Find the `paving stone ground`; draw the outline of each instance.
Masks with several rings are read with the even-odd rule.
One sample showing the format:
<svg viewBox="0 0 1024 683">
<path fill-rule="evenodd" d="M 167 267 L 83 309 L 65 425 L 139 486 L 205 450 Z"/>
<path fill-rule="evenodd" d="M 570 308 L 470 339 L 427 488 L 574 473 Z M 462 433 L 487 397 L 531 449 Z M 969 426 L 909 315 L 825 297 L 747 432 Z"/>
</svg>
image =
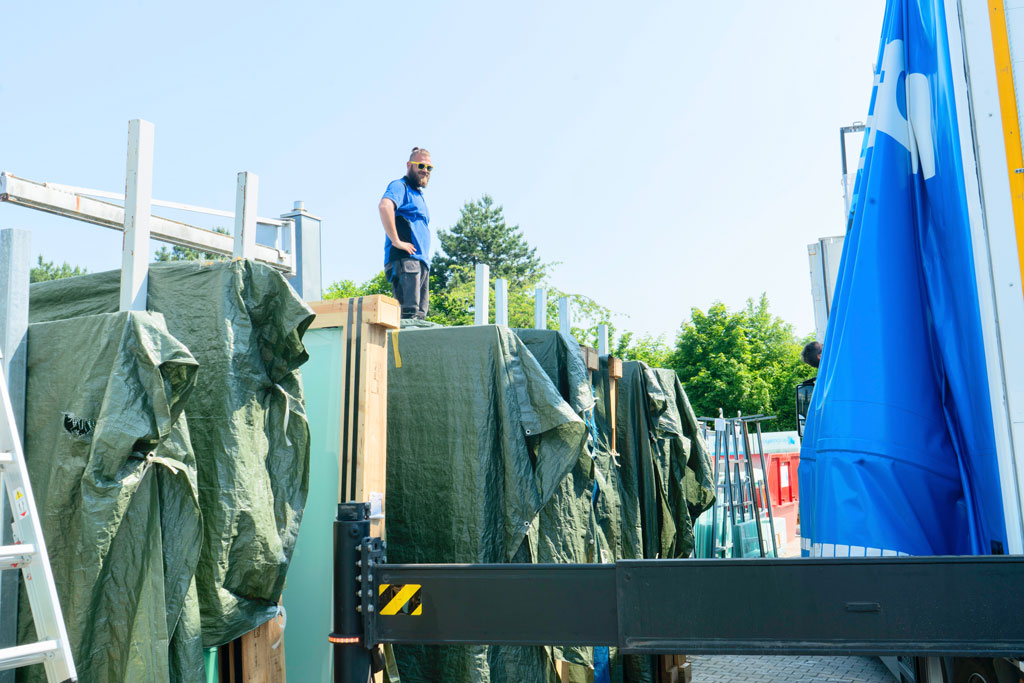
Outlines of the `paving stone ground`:
<svg viewBox="0 0 1024 683">
<path fill-rule="evenodd" d="M 722 683 L 734 681 L 769 682 L 800 682 L 823 681 L 833 683 L 893 683 L 895 679 L 879 658 L 862 657 L 758 656 L 707 655 L 689 656 L 694 683 Z"/>
</svg>

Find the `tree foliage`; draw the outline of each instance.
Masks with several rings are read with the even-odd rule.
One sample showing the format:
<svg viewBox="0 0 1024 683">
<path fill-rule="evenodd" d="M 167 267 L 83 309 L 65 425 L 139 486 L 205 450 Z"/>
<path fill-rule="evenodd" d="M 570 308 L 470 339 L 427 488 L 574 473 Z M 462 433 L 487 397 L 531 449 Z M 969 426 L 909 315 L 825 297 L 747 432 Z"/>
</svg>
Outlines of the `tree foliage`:
<svg viewBox="0 0 1024 683">
<path fill-rule="evenodd" d="M 673 351 L 665 341 L 663 337 L 656 337 L 649 334 L 645 334 L 638 337 L 632 332 L 627 331 L 620 336 L 615 344 L 609 342 L 611 355 L 626 360 L 641 361 L 652 367 L 670 367 Z M 608 336 L 612 337 L 611 330 Z"/>
<path fill-rule="evenodd" d="M 76 266 L 74 268 L 65 262 L 58 266 L 51 262 L 45 262 L 41 254 L 38 257 L 37 266 L 30 268 L 30 283 L 62 279 L 82 275 L 87 273 L 87 269 Z"/>
<path fill-rule="evenodd" d="M 695 308 L 691 312 L 691 320 L 683 324 L 670 363 L 678 374 L 698 415 L 717 416 L 721 407 L 729 417 L 740 411 L 744 414 L 772 414 L 778 417 L 768 428 L 782 430 L 795 429 L 793 395 L 795 384 L 814 374 L 814 369 L 801 363 L 799 356 L 802 343 L 794 336 L 792 326 L 771 313 L 767 298 L 763 293 L 757 303 L 749 298 L 744 310 L 732 312 L 720 303 L 713 304 L 706 313 Z"/>
<path fill-rule="evenodd" d="M 332 299 L 368 296 L 376 294 L 384 294 L 390 296 L 392 292 L 391 286 L 387 279 L 385 271 L 381 271 L 368 281 L 358 284 L 351 280 L 341 280 L 331 284 L 323 294 L 323 299 Z"/>
<path fill-rule="evenodd" d="M 501 205 L 495 205 L 490 195 L 484 194 L 479 200 L 467 202 L 462 207 L 459 220 L 448 230 L 438 230 L 438 239 L 443 252 L 434 258 L 431 265 L 432 278 L 440 290 L 444 290 L 461 280 L 465 281 L 466 266 L 471 276 L 478 263 L 489 264 L 491 277 L 507 279 L 510 289 L 519 289 L 542 280 L 547 273 L 548 265 L 542 263 L 536 254 L 536 249 L 530 246 L 523 237 L 518 225 L 507 226 Z"/>
<path fill-rule="evenodd" d="M 204 251 L 191 248 L 174 245 L 170 250 L 165 246 L 161 246 L 157 251 L 155 255 L 155 262 L 198 260 L 204 261 L 227 260 L 228 256 L 212 252 Z M 211 231 L 221 234 L 228 235 L 232 234 L 227 230 L 220 227 L 214 227 Z"/>
</svg>

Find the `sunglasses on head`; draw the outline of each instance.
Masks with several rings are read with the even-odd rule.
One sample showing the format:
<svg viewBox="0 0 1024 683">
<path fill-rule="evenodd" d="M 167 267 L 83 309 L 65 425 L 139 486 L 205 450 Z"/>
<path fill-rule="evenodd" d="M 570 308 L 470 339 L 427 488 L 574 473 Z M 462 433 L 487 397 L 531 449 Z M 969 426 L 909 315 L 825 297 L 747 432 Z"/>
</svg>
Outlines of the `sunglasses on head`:
<svg viewBox="0 0 1024 683">
<path fill-rule="evenodd" d="M 431 173 L 434 168 L 434 166 L 430 164 L 422 162 L 409 162 L 412 166 L 421 170 L 425 169 Z"/>
</svg>

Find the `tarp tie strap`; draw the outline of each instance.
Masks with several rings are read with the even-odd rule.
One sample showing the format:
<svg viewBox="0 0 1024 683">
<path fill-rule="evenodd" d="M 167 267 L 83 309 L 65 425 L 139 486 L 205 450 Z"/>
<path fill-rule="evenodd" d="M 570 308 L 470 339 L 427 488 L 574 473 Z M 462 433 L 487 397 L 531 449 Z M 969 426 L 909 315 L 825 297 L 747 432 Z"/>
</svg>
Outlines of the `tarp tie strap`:
<svg viewBox="0 0 1024 683">
<path fill-rule="evenodd" d="M 391 332 L 392 343 L 396 368 L 402 368 L 402 361 L 399 349 L 399 330 L 396 329 Z"/>
<path fill-rule="evenodd" d="M 271 645 L 271 649 L 276 649 L 282 644 L 287 621 L 287 616 L 285 608 L 282 604 L 277 604 L 277 614 L 272 618 L 277 620 L 281 630 L 281 635 L 275 643 Z"/>
<path fill-rule="evenodd" d="M 185 470 L 186 466 L 182 461 L 170 458 L 157 456 L 152 452 L 146 455 L 144 467 L 141 476 L 144 476 L 154 463 L 167 467 L 174 475 L 178 474 L 180 470 Z"/>
<path fill-rule="evenodd" d="M 287 391 L 279 384 L 274 383 L 274 387 L 281 392 L 285 399 L 285 407 L 283 425 L 283 433 L 285 438 L 285 442 L 288 447 L 293 445 L 288 436 L 288 428 L 291 409 L 291 402 L 293 399 Z"/>
</svg>

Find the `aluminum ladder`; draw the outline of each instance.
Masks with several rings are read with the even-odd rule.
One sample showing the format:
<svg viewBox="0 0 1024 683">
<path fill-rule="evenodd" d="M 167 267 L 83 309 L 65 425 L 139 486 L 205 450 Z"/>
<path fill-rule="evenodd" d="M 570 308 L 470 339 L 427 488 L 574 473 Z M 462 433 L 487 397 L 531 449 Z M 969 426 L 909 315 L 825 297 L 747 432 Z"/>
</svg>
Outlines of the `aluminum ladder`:
<svg viewBox="0 0 1024 683">
<path fill-rule="evenodd" d="M 29 600 L 39 642 L 0 649 L 0 670 L 14 669 L 40 663 L 44 666 L 48 682 L 53 683 L 73 683 L 78 680 L 50 564 L 17 430 L 0 351 L 0 476 L 6 489 L 6 498 L 12 507 L 15 544 L 0 546 L 0 571 L 19 569 Z"/>
</svg>

